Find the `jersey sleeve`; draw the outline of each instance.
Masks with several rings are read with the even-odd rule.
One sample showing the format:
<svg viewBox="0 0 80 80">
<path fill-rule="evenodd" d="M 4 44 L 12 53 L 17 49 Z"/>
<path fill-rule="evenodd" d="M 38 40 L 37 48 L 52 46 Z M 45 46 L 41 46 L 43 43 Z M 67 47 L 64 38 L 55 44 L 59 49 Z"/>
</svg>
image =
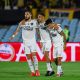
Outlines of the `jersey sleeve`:
<svg viewBox="0 0 80 80">
<path fill-rule="evenodd" d="M 18 24 L 18 28 L 21 28 L 25 26 L 25 25 L 26 24 L 22 25 L 22 21 Z"/>
<path fill-rule="evenodd" d="M 60 33 L 62 31 L 63 31 L 59 23 L 58 27 L 60 27 L 56 30 Z"/>
<path fill-rule="evenodd" d="M 20 29 L 21 27 L 21 25 L 19 23 L 17 28 Z"/>
<path fill-rule="evenodd" d="M 33 20 L 34 26 L 36 28 L 38 28 L 38 23 L 36 19 Z"/>
</svg>

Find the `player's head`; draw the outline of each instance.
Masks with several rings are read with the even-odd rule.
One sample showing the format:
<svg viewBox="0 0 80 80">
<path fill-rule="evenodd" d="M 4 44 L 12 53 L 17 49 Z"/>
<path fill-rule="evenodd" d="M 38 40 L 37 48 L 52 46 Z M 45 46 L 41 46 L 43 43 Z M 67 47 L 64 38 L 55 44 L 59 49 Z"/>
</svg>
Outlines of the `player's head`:
<svg viewBox="0 0 80 80">
<path fill-rule="evenodd" d="M 25 20 L 27 20 L 31 19 L 32 15 L 31 10 L 29 9 L 25 9 Z"/>
<path fill-rule="evenodd" d="M 52 19 L 47 19 L 45 22 L 45 26 L 49 27 L 47 28 L 52 28 L 54 23 L 53 23 Z"/>
<path fill-rule="evenodd" d="M 69 29 L 69 27 L 70 26 L 66 25 L 65 24 L 64 29 Z"/>
<path fill-rule="evenodd" d="M 40 12 L 39 14 L 38 12 L 37 20 L 38 18 L 38 22 L 43 22 L 45 20 L 45 16 L 44 13 Z"/>
</svg>

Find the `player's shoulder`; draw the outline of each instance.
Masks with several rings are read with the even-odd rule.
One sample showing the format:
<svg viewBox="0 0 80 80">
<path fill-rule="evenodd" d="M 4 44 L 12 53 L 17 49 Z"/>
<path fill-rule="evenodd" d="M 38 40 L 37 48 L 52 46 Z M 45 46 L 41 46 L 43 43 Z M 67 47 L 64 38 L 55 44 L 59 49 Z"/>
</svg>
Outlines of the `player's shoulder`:
<svg viewBox="0 0 80 80">
<path fill-rule="evenodd" d="M 54 29 L 58 31 L 62 30 L 61 25 L 57 23 L 54 23 Z"/>
<path fill-rule="evenodd" d="M 38 23 L 36 19 L 32 19 L 31 22 L 31 24 L 32 22 L 35 27 Z"/>
<path fill-rule="evenodd" d="M 61 24 L 57 24 L 58 27 L 61 28 Z"/>
<path fill-rule="evenodd" d="M 36 19 L 32 19 L 31 22 L 36 23 L 37 23 L 37 20 Z"/>
<path fill-rule="evenodd" d="M 24 19 L 20 21 L 19 24 L 20 25 L 24 25 L 25 23 L 25 19 Z"/>
<path fill-rule="evenodd" d="M 58 30 L 59 34 L 63 29 L 61 28 L 61 24 L 57 24 L 58 26 L 57 32 Z"/>
<path fill-rule="evenodd" d="M 57 24 L 60 28 L 61 24 L 58 24 L 57 22 Z"/>
</svg>

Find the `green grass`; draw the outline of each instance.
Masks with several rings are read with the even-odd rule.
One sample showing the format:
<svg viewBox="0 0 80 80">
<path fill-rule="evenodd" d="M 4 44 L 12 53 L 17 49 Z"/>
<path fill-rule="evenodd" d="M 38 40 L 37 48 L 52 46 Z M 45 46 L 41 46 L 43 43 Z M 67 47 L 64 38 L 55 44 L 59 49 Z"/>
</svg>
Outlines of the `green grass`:
<svg viewBox="0 0 80 80">
<path fill-rule="evenodd" d="M 56 77 L 56 75 L 50 76 L 51 77 L 46 77 L 44 76 L 46 71 L 46 63 L 44 62 L 39 62 L 39 68 L 41 75 L 40 77 L 31 77 L 30 74 L 30 70 L 27 63 L 25 62 L 0 62 L 0 80 L 80 80 L 80 63 L 78 62 L 74 62 L 70 63 L 72 62 L 63 63 L 62 67 L 63 66 L 64 75 L 61 77 Z M 56 67 L 54 63 L 52 64 L 53 66 L 53 68 L 56 72 Z"/>
</svg>

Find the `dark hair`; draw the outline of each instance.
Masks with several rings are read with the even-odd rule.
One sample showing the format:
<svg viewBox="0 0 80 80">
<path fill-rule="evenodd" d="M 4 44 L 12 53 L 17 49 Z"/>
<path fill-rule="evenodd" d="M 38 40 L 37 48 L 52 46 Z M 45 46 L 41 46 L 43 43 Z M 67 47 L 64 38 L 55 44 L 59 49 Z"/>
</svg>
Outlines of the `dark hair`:
<svg viewBox="0 0 80 80">
<path fill-rule="evenodd" d="M 44 16 L 46 15 L 42 12 L 39 12 L 38 15 L 40 15 Z"/>
<path fill-rule="evenodd" d="M 45 26 L 49 24 L 50 23 L 52 23 L 52 20 L 50 18 L 45 21 Z"/>
<path fill-rule="evenodd" d="M 64 28 L 69 28 L 69 26 L 67 25 L 65 25 Z"/>
<path fill-rule="evenodd" d="M 26 12 L 30 12 L 31 13 L 32 12 L 30 8 L 28 7 L 23 10 Z"/>
</svg>

